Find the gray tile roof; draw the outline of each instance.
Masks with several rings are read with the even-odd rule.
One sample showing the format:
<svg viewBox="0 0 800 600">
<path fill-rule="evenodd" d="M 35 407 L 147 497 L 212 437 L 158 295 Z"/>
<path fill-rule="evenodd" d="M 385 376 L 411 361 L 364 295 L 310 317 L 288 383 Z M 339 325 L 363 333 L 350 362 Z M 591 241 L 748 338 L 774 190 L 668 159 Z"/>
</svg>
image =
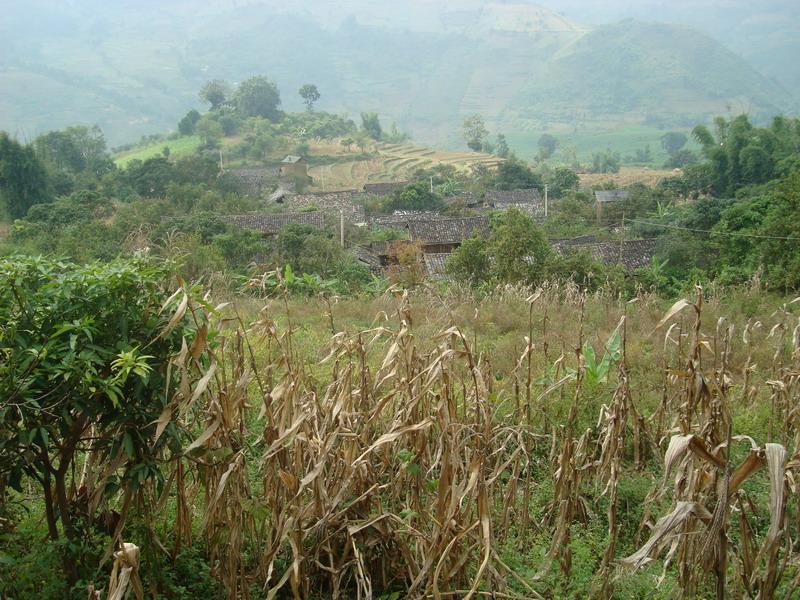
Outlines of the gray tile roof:
<svg viewBox="0 0 800 600">
<path fill-rule="evenodd" d="M 305 160 L 303 157 L 299 156 L 292 155 L 288 155 L 280 162 L 287 164 L 295 164 Z"/>
<path fill-rule="evenodd" d="M 556 251 L 563 256 L 576 251 L 588 251 L 595 260 L 608 264 L 620 264 L 626 272 L 631 272 L 637 268 L 649 266 L 655 254 L 657 243 L 656 239 L 643 239 L 641 240 L 611 241 L 605 242 L 592 241 L 587 243 L 569 243 L 571 240 L 560 241 L 553 244 Z"/>
<path fill-rule="evenodd" d="M 297 223 L 310 225 L 319 228 L 324 228 L 327 224 L 332 226 L 336 225 L 336 220 L 329 217 L 327 221 L 324 212 L 297 212 L 293 213 L 261 213 L 225 216 L 221 217 L 223 221 L 241 229 L 256 231 L 266 235 L 275 235 L 288 225 Z"/>
<path fill-rule="evenodd" d="M 511 190 L 507 191 L 499 190 L 493 190 L 487 191 L 484 197 L 484 201 L 491 206 L 496 206 L 506 204 L 518 205 L 523 204 L 543 205 L 544 201 L 541 192 L 537 189 L 523 189 L 521 190 Z"/>
<path fill-rule="evenodd" d="M 392 182 L 368 183 L 364 185 L 364 192 L 369 194 L 382 195 L 387 195 L 399 189 L 401 189 L 409 185 L 408 181 L 403 182 Z"/>
<path fill-rule="evenodd" d="M 429 211 L 397 211 L 388 215 L 374 215 L 370 216 L 369 221 L 370 225 L 377 227 L 391 228 L 394 226 L 403 227 L 408 223 L 414 221 L 420 221 L 440 219 L 443 217 L 438 213 Z"/>
<path fill-rule="evenodd" d="M 344 212 L 345 219 L 353 223 L 363 223 L 367 221 L 364 208 L 358 201 L 363 194 L 354 190 L 344 190 L 333 192 L 321 192 L 301 194 L 285 197 L 284 202 L 290 210 L 295 211 L 305 208 L 315 207 L 322 211 L 338 216 L 340 211 Z"/>
<path fill-rule="evenodd" d="M 424 256 L 424 263 L 428 276 L 437 279 L 442 279 L 446 277 L 446 262 L 450 254 L 448 253 L 426 253 Z"/>
<path fill-rule="evenodd" d="M 475 236 L 482 237 L 488 237 L 490 233 L 490 225 L 487 217 L 465 217 L 463 218 L 444 218 L 406 222 L 405 229 L 409 231 L 411 239 L 423 241 L 429 244 L 447 244 L 460 243 Z"/>
</svg>

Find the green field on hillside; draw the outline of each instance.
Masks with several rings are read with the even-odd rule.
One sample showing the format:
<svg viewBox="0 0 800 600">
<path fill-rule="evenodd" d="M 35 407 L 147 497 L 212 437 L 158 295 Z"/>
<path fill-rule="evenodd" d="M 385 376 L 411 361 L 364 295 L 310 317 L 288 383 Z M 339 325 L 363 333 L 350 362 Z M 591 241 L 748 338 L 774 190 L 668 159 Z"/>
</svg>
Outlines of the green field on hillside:
<svg viewBox="0 0 800 600">
<path fill-rule="evenodd" d="M 120 167 L 124 167 L 133 160 L 146 160 L 157 156 L 162 155 L 164 149 L 169 147 L 169 155 L 173 157 L 188 155 L 196 151 L 201 144 L 201 140 L 199 136 L 187 136 L 172 140 L 165 140 L 118 154 L 115 158 L 115 163 Z"/>
<path fill-rule="evenodd" d="M 519 131 L 506 133 L 509 145 L 518 155 L 526 159 L 533 159 L 538 152 L 538 140 L 543 133 L 548 133 L 557 138 L 559 145 L 555 155 L 556 160 L 568 161 L 571 157 L 571 150 L 574 150 L 578 160 L 583 163 L 590 162 L 594 153 L 602 152 L 608 149 L 620 153 L 623 159 L 628 156 L 635 155 L 637 150 L 649 146 L 653 159 L 653 165 L 661 166 L 668 158 L 661 144 L 661 137 L 669 131 L 682 131 L 679 129 L 671 129 L 667 130 L 631 124 L 614 125 L 610 124 L 602 128 L 560 132 L 556 131 Z M 695 149 L 691 141 L 686 146 Z M 689 136 L 690 131 L 684 131 Z"/>
</svg>

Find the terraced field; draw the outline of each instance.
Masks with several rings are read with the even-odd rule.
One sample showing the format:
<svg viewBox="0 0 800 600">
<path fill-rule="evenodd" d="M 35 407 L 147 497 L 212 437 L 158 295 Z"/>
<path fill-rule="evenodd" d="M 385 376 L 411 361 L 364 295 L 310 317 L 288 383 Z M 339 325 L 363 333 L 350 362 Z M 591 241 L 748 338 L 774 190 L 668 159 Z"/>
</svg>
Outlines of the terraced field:
<svg viewBox="0 0 800 600">
<path fill-rule="evenodd" d="M 487 154 L 470 152 L 457 152 L 438 150 L 407 144 L 382 144 L 377 147 L 379 156 L 368 160 L 350 160 L 345 156 L 337 163 L 312 167 L 309 171 L 315 182 L 315 188 L 328 190 L 343 189 L 359 189 L 366 183 L 407 180 L 416 169 L 433 167 L 438 164 L 448 164 L 462 170 L 467 170 L 479 165 L 495 168 L 501 159 Z"/>
</svg>

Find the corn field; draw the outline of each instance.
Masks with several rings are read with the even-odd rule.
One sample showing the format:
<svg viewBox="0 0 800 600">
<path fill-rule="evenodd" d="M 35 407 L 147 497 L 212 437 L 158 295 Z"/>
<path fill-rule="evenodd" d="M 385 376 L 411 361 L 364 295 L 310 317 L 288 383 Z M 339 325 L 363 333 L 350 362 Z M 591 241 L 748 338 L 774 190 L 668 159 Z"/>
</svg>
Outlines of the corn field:
<svg viewBox="0 0 800 600">
<path fill-rule="evenodd" d="M 787 598 L 800 595 L 800 522 L 798 518 L 800 327 L 793 303 L 781 305 L 769 317 L 727 319 L 712 291 L 702 289 L 666 310 L 658 299 L 645 294 L 631 301 L 587 295 L 572 287 L 547 286 L 536 290 L 504 289 L 481 301 L 395 292 L 379 300 L 377 315 L 368 327 L 342 327 L 347 307 L 330 300 L 303 307 L 286 298 L 269 301 L 255 314 L 240 302 L 212 312 L 207 304 L 176 296 L 176 316 L 206 323 L 169 366 L 181 376 L 154 434 L 177 422 L 197 433 L 188 449 L 170 462 L 166 484 L 99 500 L 113 464 L 98 468 L 87 456 L 88 484 L 100 508 L 118 506 L 123 517 L 115 532 L 116 544 L 158 544 L 168 556 L 201 541 L 226 598 L 441 599 L 560 597 L 575 574 L 577 539 L 587 527 L 600 531 L 589 551 L 591 597 L 628 597 L 626 583 L 635 576 L 650 597 Z M 136 573 L 138 549 L 135 562 L 119 550 L 109 597 L 146 596 Z M 502 351 L 481 333 L 479 322 L 510 318 Z M 325 347 L 307 339 L 303 311 L 318 311 Z M 144 514 L 154 540 L 129 538 L 125 519 Z M 646 485 L 646 496 L 634 509 L 622 498 L 626 482 L 635 480 Z"/>
</svg>

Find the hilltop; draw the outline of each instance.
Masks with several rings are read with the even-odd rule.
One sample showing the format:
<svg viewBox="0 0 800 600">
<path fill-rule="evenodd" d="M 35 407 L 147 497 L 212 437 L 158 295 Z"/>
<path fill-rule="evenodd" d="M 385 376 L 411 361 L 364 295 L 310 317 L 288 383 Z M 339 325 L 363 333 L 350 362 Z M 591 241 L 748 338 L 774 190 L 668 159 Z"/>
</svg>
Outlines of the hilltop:
<svg viewBox="0 0 800 600">
<path fill-rule="evenodd" d="M 468 1 L 454 9 L 441 2 L 415 1 L 401 7 L 375 7 L 361 0 L 338 3 L 309 2 L 303 11 L 277 2 L 238 4 L 220 0 L 197 7 L 179 0 L 163 3 L 143 21 L 139 4 L 96 4 L 89 2 L 67 7 L 40 0 L 26 9 L 15 8 L 1 27 L 0 87 L 8 92 L 0 99 L 0 127 L 23 137 L 75 123 L 99 123 L 113 145 L 172 127 L 190 107 L 203 108 L 195 92 L 209 78 L 223 78 L 235 83 L 255 72 L 266 73 L 279 84 L 287 111 L 302 107 L 295 91 L 306 82 L 316 83 L 324 95 L 319 108 L 335 112 L 376 111 L 423 143 L 462 148 L 458 131 L 464 115 L 482 113 L 492 129 L 514 134 L 523 148 L 544 131 L 608 130 L 621 124 L 672 128 L 698 122 L 731 110 L 746 110 L 755 117 L 791 110 L 797 105 L 791 94 L 712 38 L 686 26 L 627 21 L 613 25 L 589 26 L 532 3 Z"/>
</svg>

